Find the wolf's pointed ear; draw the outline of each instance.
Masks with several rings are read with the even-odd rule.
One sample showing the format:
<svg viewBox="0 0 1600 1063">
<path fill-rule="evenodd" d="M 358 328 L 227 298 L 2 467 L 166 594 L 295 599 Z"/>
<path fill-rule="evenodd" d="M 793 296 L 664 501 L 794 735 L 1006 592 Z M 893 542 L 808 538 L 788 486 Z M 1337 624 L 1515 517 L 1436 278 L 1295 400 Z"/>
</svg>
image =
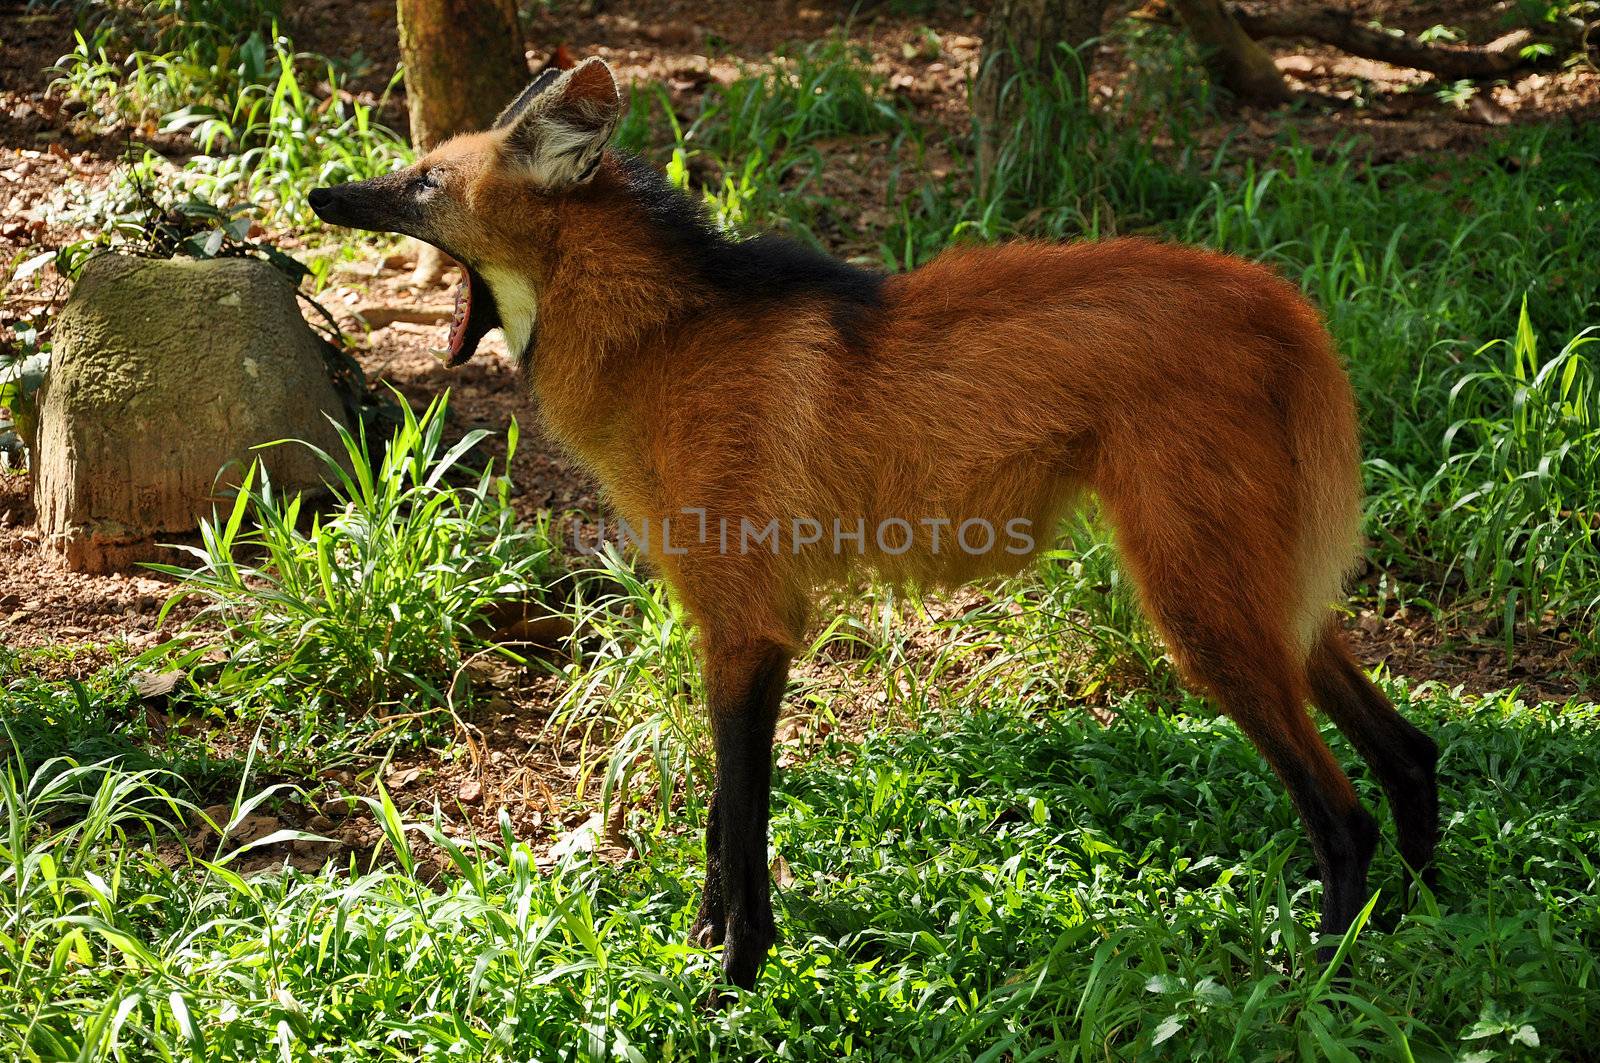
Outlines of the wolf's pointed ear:
<svg viewBox="0 0 1600 1063">
<path fill-rule="evenodd" d="M 622 102 L 615 78 L 605 61 L 593 57 L 547 80 L 543 73 L 503 112 L 495 127 L 507 129 L 504 147 L 508 159 L 527 170 L 541 184 L 551 187 L 586 181 L 594 174 L 604 149 L 621 116 Z"/>
<path fill-rule="evenodd" d="M 491 129 L 502 129 L 514 123 L 531 102 L 551 85 L 563 72 L 557 67 L 552 65 L 541 70 L 527 86 L 500 112 Z"/>
</svg>

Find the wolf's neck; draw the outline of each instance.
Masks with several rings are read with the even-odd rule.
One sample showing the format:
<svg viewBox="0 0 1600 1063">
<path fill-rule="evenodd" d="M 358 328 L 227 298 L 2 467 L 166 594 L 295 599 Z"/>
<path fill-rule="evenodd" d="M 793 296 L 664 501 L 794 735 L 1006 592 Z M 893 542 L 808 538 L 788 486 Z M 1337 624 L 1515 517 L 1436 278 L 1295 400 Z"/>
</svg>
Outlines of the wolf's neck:
<svg viewBox="0 0 1600 1063">
<path fill-rule="evenodd" d="M 589 194 L 572 198 L 545 237 L 535 336 L 528 370 L 546 422 L 558 438 L 594 466 L 598 449 L 637 439 L 653 423 L 660 397 L 685 371 L 673 361 L 692 349 L 696 372 L 739 374 L 745 353 L 708 340 L 757 315 L 784 306 L 811 312 L 825 307 L 844 344 L 857 343 L 884 307 L 884 275 L 843 263 L 812 248 L 771 236 L 736 243 L 714 229 L 701 203 L 670 185 L 637 159 L 609 155 Z"/>
<path fill-rule="evenodd" d="M 685 280 L 670 261 L 624 239 L 587 242 L 552 255 L 550 275 L 536 295 L 537 321 L 525 367 L 544 421 L 560 442 L 593 468 L 605 463 L 596 450 L 615 444 L 619 434 L 650 412 L 640 409 L 640 381 L 668 371 L 676 337 L 695 327 L 694 322 L 708 301 L 703 290 Z"/>
</svg>

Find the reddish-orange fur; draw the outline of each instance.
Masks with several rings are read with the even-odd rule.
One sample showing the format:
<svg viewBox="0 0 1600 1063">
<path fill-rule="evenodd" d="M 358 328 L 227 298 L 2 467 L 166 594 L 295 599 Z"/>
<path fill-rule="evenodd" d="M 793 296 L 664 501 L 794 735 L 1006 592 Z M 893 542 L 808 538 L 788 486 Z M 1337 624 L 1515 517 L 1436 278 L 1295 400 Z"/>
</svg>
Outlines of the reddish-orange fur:
<svg viewBox="0 0 1600 1063">
<path fill-rule="evenodd" d="M 789 658 L 800 646 L 814 593 L 860 569 L 929 587 L 1020 569 L 1028 557 L 1006 550 L 934 552 L 925 534 L 898 556 L 865 539 L 743 551 L 698 528 L 811 519 L 875 528 L 885 521 L 1028 522 L 1036 549 L 1046 547 L 1061 515 L 1088 491 L 1097 494 L 1146 610 L 1187 677 L 1214 697 L 1271 761 L 1306 821 L 1325 881 L 1324 929 L 1342 931 L 1360 904 L 1377 830 L 1304 709 L 1315 698 L 1376 768 L 1395 807 L 1407 860 L 1424 867 L 1437 837 L 1432 742 L 1399 717 L 1344 650 L 1329 610 L 1358 551 L 1359 485 L 1357 427 L 1348 379 L 1316 312 L 1292 286 L 1260 266 L 1211 252 L 1141 240 L 955 248 L 919 270 L 883 280 L 879 299 L 852 316 L 831 293 L 803 288 L 733 297 L 695 272 L 665 240 L 616 157 L 559 170 L 565 151 L 539 156 L 540 136 L 562 144 L 617 113 L 611 76 L 591 60 L 539 97 L 506 129 L 455 139 L 417 164 L 439 185 L 427 222 L 479 275 L 515 279 L 538 297 L 537 340 L 527 358 L 532 391 L 550 434 L 596 474 L 621 519 L 650 530 L 647 552 L 700 626 L 718 760 L 717 802 L 707 839 L 711 868 L 698 925 L 716 940 L 726 924 L 728 978 L 749 985 L 773 935 L 765 881 L 766 792 L 771 734 Z M 391 185 L 368 181 L 360 217 Z M 529 165 L 567 176 L 530 181 Z"/>
<path fill-rule="evenodd" d="M 1296 669 L 1309 649 L 1308 612 L 1325 613 L 1356 550 L 1358 499 L 1356 431 L 1349 385 L 1314 311 L 1292 287 L 1259 266 L 1215 253 L 1133 239 L 1063 246 L 1026 243 L 952 250 L 920 270 L 888 280 L 884 313 L 864 329 L 864 351 L 844 348 L 824 304 L 702 308 L 662 255 L 642 245 L 626 197 L 607 197 L 603 170 L 593 191 L 528 219 L 526 238 L 504 241 L 522 257 L 506 264 L 539 277 L 541 325 L 530 374 L 540 410 L 553 434 L 597 474 L 622 517 L 643 528 L 703 507 L 711 518 L 881 518 L 1030 519 L 1042 548 L 1055 521 L 1086 488 L 1098 492 L 1151 613 L 1196 679 L 1178 628 L 1203 623 L 1221 639 L 1275 640 Z M 684 536 L 685 556 L 662 555 L 657 536 L 652 557 L 708 633 L 800 644 L 801 601 L 863 559 L 826 541 L 807 551 L 738 555 Z M 869 563 L 891 578 L 946 585 L 1021 567 L 1027 559 L 1003 552 L 883 555 L 868 536 Z M 477 192 L 488 201 L 509 201 L 490 178 Z"/>
</svg>

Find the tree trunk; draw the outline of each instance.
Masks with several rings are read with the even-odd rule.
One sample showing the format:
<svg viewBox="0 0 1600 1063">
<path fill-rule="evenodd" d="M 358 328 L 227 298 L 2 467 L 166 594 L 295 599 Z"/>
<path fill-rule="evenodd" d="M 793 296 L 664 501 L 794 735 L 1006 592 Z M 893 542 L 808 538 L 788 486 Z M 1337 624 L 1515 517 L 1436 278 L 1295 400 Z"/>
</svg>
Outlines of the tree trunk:
<svg viewBox="0 0 1600 1063">
<path fill-rule="evenodd" d="M 981 178 L 987 180 L 1002 149 L 1013 130 L 1021 97 L 1029 86 L 1049 86 L 1058 73 L 1068 74 L 1075 83 L 1086 82 L 1093 51 L 1083 45 L 1099 36 L 1107 0 L 996 0 L 986 23 L 979 72 L 973 91 L 972 105 L 978 128 L 978 159 Z M 1067 55 L 1067 49 L 1078 49 L 1076 61 Z"/>
<path fill-rule="evenodd" d="M 1269 52 L 1244 31 L 1220 0 L 1171 0 L 1172 5 L 1191 35 L 1204 52 L 1207 68 L 1213 80 L 1243 102 L 1270 105 L 1288 102 L 1292 94 Z"/>
<path fill-rule="evenodd" d="M 501 108 L 525 85 L 528 75 L 521 29 L 514 0 L 397 0 L 400 53 L 404 69 L 412 143 L 421 152 L 456 134 L 489 127 Z M 418 283 L 437 283 L 444 262 L 436 249 L 420 244 L 416 277 Z"/>
</svg>

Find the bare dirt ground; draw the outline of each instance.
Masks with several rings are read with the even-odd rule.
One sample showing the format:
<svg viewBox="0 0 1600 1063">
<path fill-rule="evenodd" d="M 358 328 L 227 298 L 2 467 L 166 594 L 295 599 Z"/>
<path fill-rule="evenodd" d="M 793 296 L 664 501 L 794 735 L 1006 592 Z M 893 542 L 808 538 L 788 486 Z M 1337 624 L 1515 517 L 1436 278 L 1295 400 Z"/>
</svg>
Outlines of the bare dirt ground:
<svg viewBox="0 0 1600 1063">
<path fill-rule="evenodd" d="M 629 81 L 664 85 L 678 114 L 691 119 L 706 88 L 785 45 L 841 32 L 868 49 L 885 82 L 930 124 L 958 134 L 968 125 L 965 85 L 976 67 L 985 4 L 933 6 L 866 4 L 849 18 L 850 4 L 777 0 L 753 18 L 750 4 L 733 0 L 633 0 L 600 4 L 592 16 L 570 3 L 540 10 L 529 29 L 529 64 L 542 66 L 557 49 L 604 56 Z M 1468 149 L 1508 123 L 1593 120 L 1600 112 L 1600 74 L 1589 68 L 1521 73 L 1494 87 L 1474 106 L 1458 109 L 1407 89 L 1425 79 L 1418 72 L 1358 59 L 1310 42 L 1273 42 L 1280 65 L 1297 87 L 1337 103 L 1273 111 L 1246 109 L 1220 117 L 1201 131 L 1207 144 L 1230 137 L 1239 156 L 1267 154 L 1288 130 L 1314 145 L 1354 135 L 1379 159 Z M 82 235 L 62 217 L 64 203 L 104 185 L 130 137 L 174 152 L 182 148 L 142 130 L 87 135 L 49 86 L 48 67 L 71 46 L 70 10 L 0 1 L 0 262 L 16 263 Z M 495 832 L 498 808 L 506 808 L 520 834 L 549 841 L 600 825 L 578 791 L 577 748 L 552 739 L 543 727 L 561 687 L 550 675 L 502 671 L 479 677 L 487 696 L 471 725 L 470 756 L 400 755 L 380 767 L 402 804 L 440 805 L 450 830 Z M 85 675 L 118 653 L 146 648 L 163 637 L 155 618 L 172 585 L 149 572 L 97 577 L 71 573 L 40 543 L 26 476 L 0 472 L 0 644 L 33 652 L 30 666 L 47 675 Z M 418 406 L 448 387 L 454 431 L 503 430 L 513 416 L 532 427 L 537 415 L 496 336 L 466 368 L 447 371 L 430 349 L 443 346 L 452 289 L 412 286 L 408 251 L 384 248 L 356 267 L 342 268 L 320 299 L 352 334 L 368 377 L 391 384 Z M 1363 658 L 1404 676 L 1485 691 L 1522 685 L 1528 696 L 1561 699 L 1579 688 L 1563 670 L 1564 645 L 1553 639 L 1523 644 L 1517 664 L 1507 667 L 1498 640 L 1405 611 L 1353 617 L 1349 630 Z M 299 48 L 335 55 L 361 51 L 371 62 L 352 88 L 379 93 L 396 63 L 393 3 L 289 0 L 288 29 Z M 514 464 L 517 511 L 601 511 L 595 488 L 568 460 L 527 432 Z M 278 810 L 286 822 L 339 837 L 344 848 L 370 849 L 379 834 L 369 816 L 349 812 L 341 794 L 363 790 L 379 765 L 313 781 L 313 796 Z M 824 145 L 823 193 L 860 206 L 863 228 L 880 216 L 889 159 L 879 144 Z M 1465 27 L 1477 41 L 1493 36 L 1496 14 L 1469 0 L 1345 0 L 1357 12 L 1415 32 L 1439 22 Z M 5 330 L 65 295 L 64 282 L 10 286 L 0 325 Z M 1110 101 L 1122 90 L 1129 62 L 1113 32 L 1100 57 L 1093 89 Z M 811 720 L 789 729 L 788 740 L 799 750 L 834 725 Z M 860 706 L 842 706 L 835 719 L 866 721 L 877 711 L 864 695 Z M 326 236 L 288 232 L 268 234 L 292 250 Z M 396 96 L 380 114 L 391 126 L 404 128 L 403 98 Z M 833 250 L 846 255 L 872 250 L 843 234 Z M 330 854 L 308 846 L 295 859 L 319 863 Z M 223 728 L 218 743 L 249 741 Z"/>
</svg>

